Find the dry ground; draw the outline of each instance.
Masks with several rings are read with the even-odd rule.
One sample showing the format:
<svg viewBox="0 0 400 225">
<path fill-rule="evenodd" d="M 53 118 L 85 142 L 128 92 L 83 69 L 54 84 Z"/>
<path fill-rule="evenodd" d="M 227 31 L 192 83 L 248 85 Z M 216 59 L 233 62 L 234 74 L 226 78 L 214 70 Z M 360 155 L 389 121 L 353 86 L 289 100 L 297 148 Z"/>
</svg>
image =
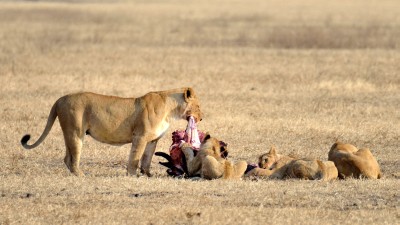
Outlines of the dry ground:
<svg viewBox="0 0 400 225">
<path fill-rule="evenodd" d="M 400 3 L 396 1 L 314 1 L 180 1 L 99 2 L 0 2 L 0 180 L 0 224 L 226 224 L 400 224 L 400 185 L 399 141 L 400 133 Z M 121 96 L 139 96 L 149 91 L 192 85 L 200 98 L 205 117 L 198 127 L 229 143 L 232 159 L 253 162 L 273 144 L 283 153 L 292 153 L 326 160 L 329 148 L 336 139 L 371 149 L 381 165 L 385 177 L 381 180 L 353 180 L 326 182 L 291 180 L 194 181 L 169 178 L 154 157 L 152 167 L 156 177 L 125 177 L 129 146 L 115 147 L 100 144 L 89 138 L 85 139 L 81 167 L 87 175 L 83 178 L 71 177 L 63 163 L 64 146 L 60 128 L 57 122 L 44 144 L 31 151 L 23 150 L 19 142 L 23 134 L 30 133 L 35 140 L 42 133 L 51 105 L 61 96 L 71 92 L 88 91 Z M 171 142 L 169 134 L 159 142 L 159 151 L 167 151 Z M 172 124 L 170 132 L 186 125 L 183 120 Z"/>
</svg>

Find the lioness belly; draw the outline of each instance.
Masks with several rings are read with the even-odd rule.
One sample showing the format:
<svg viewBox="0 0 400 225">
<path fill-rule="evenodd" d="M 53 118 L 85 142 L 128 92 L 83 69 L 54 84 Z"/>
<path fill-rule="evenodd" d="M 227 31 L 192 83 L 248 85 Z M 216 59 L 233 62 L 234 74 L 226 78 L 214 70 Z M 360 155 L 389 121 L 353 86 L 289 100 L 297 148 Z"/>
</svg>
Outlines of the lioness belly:
<svg viewBox="0 0 400 225">
<path fill-rule="evenodd" d="M 105 124 L 98 123 L 95 125 L 90 126 L 86 132 L 87 135 L 89 135 L 99 142 L 101 142 L 114 145 L 121 145 L 125 144 L 133 142 L 132 141 L 132 132 L 129 126 L 123 126 L 125 125 L 121 124 L 118 126 L 113 126 L 110 124 L 105 125 Z"/>
<path fill-rule="evenodd" d="M 88 136 L 89 135 L 96 140 L 100 142 L 101 142 L 113 145 L 121 145 L 129 143 L 133 142 L 132 141 L 132 136 L 130 133 L 129 135 L 123 134 L 116 132 L 117 133 L 105 132 L 96 132 L 96 130 L 93 130 L 91 129 L 87 131 Z"/>
</svg>

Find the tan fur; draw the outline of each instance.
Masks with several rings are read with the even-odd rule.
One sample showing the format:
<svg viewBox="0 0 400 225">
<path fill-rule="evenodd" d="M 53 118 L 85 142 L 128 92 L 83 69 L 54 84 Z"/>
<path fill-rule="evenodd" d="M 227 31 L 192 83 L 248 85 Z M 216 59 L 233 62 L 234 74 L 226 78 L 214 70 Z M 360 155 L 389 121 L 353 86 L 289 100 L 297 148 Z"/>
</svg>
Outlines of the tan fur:
<svg viewBox="0 0 400 225">
<path fill-rule="evenodd" d="M 277 153 L 276 148 L 273 146 L 272 146 L 269 152 L 261 155 L 258 160 L 258 164 L 260 168 L 267 169 L 278 169 L 285 165 L 289 162 L 293 160 L 294 160 L 294 158 L 289 156 L 278 154 Z"/>
<path fill-rule="evenodd" d="M 216 179 L 220 178 L 229 179 L 238 179 L 242 177 L 246 169 L 247 165 L 246 161 L 241 161 L 234 163 L 222 157 L 221 156 L 221 149 L 220 142 L 216 138 L 212 138 L 207 134 L 205 139 L 201 145 L 199 151 L 195 157 L 191 148 L 188 144 L 181 147 L 185 155 L 189 176 L 194 176 L 199 175 L 205 179 Z M 223 150 L 228 151 L 227 148 Z"/>
<path fill-rule="evenodd" d="M 276 153 L 276 150 L 273 146 L 268 153 L 264 154 L 259 157 L 259 168 L 256 168 L 246 173 L 247 178 L 249 176 L 267 177 L 277 179 L 292 178 L 296 178 L 314 180 L 329 180 L 336 179 L 338 175 L 337 170 L 333 162 L 327 161 L 323 162 L 319 160 L 307 159 L 296 159 L 289 156 L 281 155 Z"/>
<path fill-rule="evenodd" d="M 338 178 L 338 171 L 333 162 L 331 161 L 310 160 L 299 159 L 295 160 L 288 164 L 287 169 L 285 176 L 289 178 L 297 178 L 309 180 L 326 180 L 326 181 Z"/>
<path fill-rule="evenodd" d="M 349 177 L 358 178 L 363 178 L 378 179 L 382 176 L 379 165 L 377 161 L 369 149 L 357 149 L 354 145 L 348 144 L 344 144 L 340 142 L 335 142 L 337 143 L 333 144 L 328 154 L 328 159 L 334 162 L 339 172 L 339 177 L 344 179 Z"/>
<path fill-rule="evenodd" d="M 277 154 L 277 152 L 274 146 L 272 146 L 269 152 L 261 155 L 258 160 L 258 164 L 259 168 L 255 168 L 252 170 L 248 171 L 244 176 L 270 177 L 268 178 L 282 179 L 284 178 L 287 170 L 287 165 L 295 159 L 291 157 L 285 155 Z"/>
<path fill-rule="evenodd" d="M 33 145 L 28 145 L 29 135 L 24 136 L 21 141 L 22 145 L 27 149 L 31 149 L 36 147 L 45 139 L 52 127 L 56 118 L 58 117 L 63 133 L 66 147 L 66 154 L 64 161 L 70 171 L 77 176 L 82 176 L 83 174 L 79 168 L 79 164 L 83 139 L 86 133 L 101 142 L 114 145 L 119 145 L 132 143 L 132 147 L 130 152 L 127 169 L 127 175 L 135 175 L 140 161 L 141 171 L 151 177 L 150 168 L 151 160 L 156 147 L 157 142 L 164 134 L 168 129 L 170 121 L 174 119 L 186 119 L 190 116 L 194 116 L 196 121 L 200 121 L 202 116 L 199 102 L 192 88 L 181 88 L 172 90 L 156 92 L 151 92 L 139 98 L 125 98 L 101 95 L 92 93 L 80 93 L 67 95 L 57 100 L 53 106 L 50 113 L 45 130 L 37 141 Z"/>
</svg>

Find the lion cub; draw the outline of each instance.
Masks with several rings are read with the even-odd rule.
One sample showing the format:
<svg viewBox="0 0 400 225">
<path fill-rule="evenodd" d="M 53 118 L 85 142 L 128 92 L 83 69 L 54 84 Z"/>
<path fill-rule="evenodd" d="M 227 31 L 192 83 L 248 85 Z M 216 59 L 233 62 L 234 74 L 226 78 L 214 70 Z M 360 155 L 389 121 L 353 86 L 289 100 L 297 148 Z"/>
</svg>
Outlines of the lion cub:
<svg viewBox="0 0 400 225">
<path fill-rule="evenodd" d="M 333 162 L 307 159 L 298 159 L 288 156 L 277 154 L 275 148 L 272 146 L 269 152 L 260 156 L 258 164 L 259 168 L 256 168 L 246 173 L 246 176 L 256 176 L 273 178 L 277 179 L 292 178 L 297 178 L 311 180 L 329 180 L 336 179 L 338 175 L 338 172 Z"/>
<path fill-rule="evenodd" d="M 193 176 L 199 175 L 205 179 L 215 179 L 219 178 L 230 179 L 238 179 L 242 177 L 247 167 L 247 163 L 244 161 L 240 161 L 235 164 L 224 157 L 227 155 L 227 148 L 220 145 L 220 141 L 215 138 L 213 138 L 207 133 L 200 147 L 200 149 L 196 156 L 194 156 L 194 152 L 189 144 L 185 144 L 181 147 L 186 159 L 187 163 L 188 175 Z"/>
<path fill-rule="evenodd" d="M 328 159 L 334 162 L 339 172 L 339 178 L 345 179 L 349 177 L 358 178 L 363 178 L 380 179 L 382 176 L 379 165 L 377 161 L 372 154 L 370 150 L 366 148 L 362 149 L 357 149 L 354 145 L 348 144 L 344 144 L 340 142 L 335 142 L 332 146 L 328 154 Z"/>
</svg>

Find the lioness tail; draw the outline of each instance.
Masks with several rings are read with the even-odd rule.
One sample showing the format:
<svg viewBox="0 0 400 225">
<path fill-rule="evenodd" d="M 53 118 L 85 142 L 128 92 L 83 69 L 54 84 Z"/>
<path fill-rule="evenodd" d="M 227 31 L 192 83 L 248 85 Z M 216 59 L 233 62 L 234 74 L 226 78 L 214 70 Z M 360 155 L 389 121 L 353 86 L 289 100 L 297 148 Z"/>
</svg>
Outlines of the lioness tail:
<svg viewBox="0 0 400 225">
<path fill-rule="evenodd" d="M 32 145 L 28 145 L 27 143 L 30 139 L 31 136 L 28 134 L 22 137 L 21 142 L 22 146 L 26 149 L 32 149 L 36 147 L 43 142 L 43 141 L 47 136 L 51 129 L 57 116 L 56 109 L 57 101 L 53 106 L 50 112 L 47 122 L 46 126 L 42 134 L 38 140 L 33 144 Z"/>
</svg>

